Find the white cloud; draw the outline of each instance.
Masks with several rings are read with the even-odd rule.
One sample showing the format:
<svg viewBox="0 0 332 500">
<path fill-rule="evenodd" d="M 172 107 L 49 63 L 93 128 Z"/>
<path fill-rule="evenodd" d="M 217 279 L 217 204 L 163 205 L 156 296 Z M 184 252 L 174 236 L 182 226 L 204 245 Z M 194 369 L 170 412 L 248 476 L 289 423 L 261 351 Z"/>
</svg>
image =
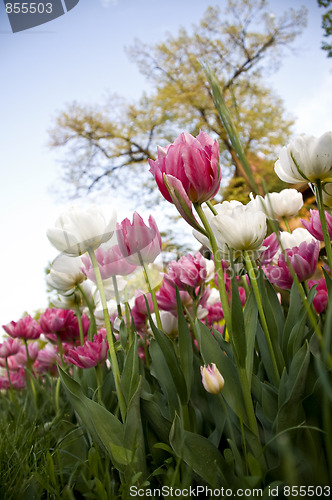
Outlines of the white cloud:
<svg viewBox="0 0 332 500">
<path fill-rule="evenodd" d="M 307 94 L 306 98 L 301 100 L 294 110 L 294 113 L 297 118 L 296 123 L 296 132 L 301 133 L 310 134 L 315 136 L 319 136 L 328 131 L 332 130 L 332 121 L 331 117 L 332 101 L 332 71 L 328 71 L 323 74 L 319 85 L 313 85 L 311 92 Z"/>
</svg>

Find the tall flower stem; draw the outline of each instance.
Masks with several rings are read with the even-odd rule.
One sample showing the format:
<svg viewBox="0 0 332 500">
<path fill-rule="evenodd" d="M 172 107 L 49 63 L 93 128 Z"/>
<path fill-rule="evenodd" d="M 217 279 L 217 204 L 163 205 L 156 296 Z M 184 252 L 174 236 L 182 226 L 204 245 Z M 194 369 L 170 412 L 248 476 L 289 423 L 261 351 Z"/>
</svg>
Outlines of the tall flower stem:
<svg viewBox="0 0 332 500">
<path fill-rule="evenodd" d="M 158 328 L 161 330 L 163 329 L 162 326 L 159 309 L 158 306 L 155 291 L 153 287 L 152 286 L 152 282 L 148 266 L 144 261 L 141 256 L 139 252 L 138 252 L 140 263 L 143 268 L 143 270 L 146 282 L 148 286 L 149 293 L 151 294 L 152 301 L 156 318 Z"/>
<path fill-rule="evenodd" d="M 204 212 L 200 204 L 195 204 L 195 209 L 200 218 L 203 225 L 205 229 L 208 234 L 214 259 L 214 262 L 217 274 L 219 287 L 219 292 L 223 310 L 226 326 L 230 339 L 232 338 L 232 327 L 230 310 L 228 302 L 227 293 L 224 277 L 224 272 L 222 266 L 221 260 L 218 254 L 218 248 L 216 240 L 213 232 L 208 221 Z"/>
<path fill-rule="evenodd" d="M 316 195 L 316 199 L 320 218 L 321 224 L 324 240 L 325 245 L 326 253 L 328 260 L 329 267 L 332 273 L 332 252 L 331 243 L 328 230 L 323 204 L 322 185 L 321 180 L 316 180 L 316 190 L 315 188 Z"/>
<path fill-rule="evenodd" d="M 80 339 L 80 345 L 83 346 L 84 344 L 84 334 L 83 329 L 81 312 L 78 306 L 76 306 L 75 309 L 75 311 L 78 323 Z"/>
<path fill-rule="evenodd" d="M 122 319 L 122 311 L 121 307 L 119 291 L 118 289 L 116 276 L 114 274 L 112 277 L 113 288 L 114 288 L 115 297 L 117 305 L 117 309 L 119 318 Z"/>
<path fill-rule="evenodd" d="M 286 217 L 283 217 L 283 221 L 285 225 L 285 227 L 288 233 L 291 233 L 290 227 L 288 221 Z"/>
<path fill-rule="evenodd" d="M 117 395 L 119 403 L 120 411 L 123 422 L 125 421 L 126 413 L 126 405 L 123 393 L 122 392 L 120 382 L 120 372 L 114 345 L 113 334 L 108 311 L 104 288 L 100 271 L 96 257 L 93 248 L 88 251 L 94 270 L 96 278 L 96 282 L 99 292 L 104 315 L 105 325 L 109 347 L 110 357 Z"/>
<path fill-rule="evenodd" d="M 89 299 L 83 287 L 79 284 L 78 283 L 77 288 L 80 292 L 89 310 L 89 315 L 90 323 L 88 337 L 89 341 L 91 341 L 93 337 L 97 332 L 96 321 L 95 322 L 94 312 L 94 308 L 92 303 Z"/>
<path fill-rule="evenodd" d="M 244 251 L 244 255 L 246 267 L 249 275 L 250 280 L 254 293 L 262 326 L 267 344 L 275 376 L 277 384 L 278 386 L 280 382 L 280 376 L 278 367 L 274 352 L 272 343 L 264 311 L 262 301 L 257 282 L 256 274 L 251 260 L 249 255 L 247 251 Z"/>
</svg>

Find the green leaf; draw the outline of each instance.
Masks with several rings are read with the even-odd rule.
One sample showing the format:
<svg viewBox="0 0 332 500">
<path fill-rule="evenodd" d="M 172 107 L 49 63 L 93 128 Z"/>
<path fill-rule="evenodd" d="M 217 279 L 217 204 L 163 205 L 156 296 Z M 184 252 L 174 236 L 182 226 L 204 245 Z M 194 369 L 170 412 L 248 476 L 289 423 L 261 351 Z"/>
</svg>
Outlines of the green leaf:
<svg viewBox="0 0 332 500">
<path fill-rule="evenodd" d="M 247 176 L 252 189 L 257 194 L 261 194 L 252 174 L 251 168 L 241 144 L 238 133 L 232 119 L 232 117 L 224 101 L 220 87 L 216 77 L 206 63 L 202 65 L 211 87 L 214 103 L 229 138 Z"/>
<path fill-rule="evenodd" d="M 246 363 L 247 348 L 247 344 L 245 336 L 245 326 L 243 310 L 242 305 L 240 298 L 238 286 L 235 272 L 232 273 L 231 284 L 232 297 L 231 304 L 232 332 L 232 344 L 234 348 L 237 362 L 241 367 L 245 367 Z M 231 252 L 230 252 L 232 268 L 234 272 L 233 262 Z"/>
<path fill-rule="evenodd" d="M 245 337 L 247 345 L 246 368 L 247 376 L 250 387 L 251 383 L 253 368 L 253 360 L 258 319 L 258 311 L 256 301 L 254 295 L 253 290 L 251 290 L 249 296 L 246 301 L 244 309 Z"/>
<path fill-rule="evenodd" d="M 305 391 L 306 380 L 310 359 L 310 352 L 308 343 L 306 343 L 295 355 L 290 367 L 289 374 L 287 377 L 284 372 L 280 383 L 279 400 L 279 410 L 276 419 L 278 432 L 301 423 L 303 416 L 302 398 Z M 283 384 L 284 388 L 280 389 Z"/>
<path fill-rule="evenodd" d="M 124 367 L 121 376 L 121 387 L 127 404 L 131 399 L 136 391 L 139 383 L 139 360 L 137 348 L 137 342 L 132 342 L 126 357 Z"/>
<path fill-rule="evenodd" d="M 172 420 L 176 411 L 178 412 L 180 411 L 179 402 L 177 391 L 173 378 L 166 360 L 161 348 L 158 343 L 155 339 L 151 339 L 149 346 L 149 351 L 151 358 L 151 364 L 150 371 L 152 375 L 156 378 L 160 385 L 164 393 L 167 397 L 169 409 L 170 417 Z"/>
<path fill-rule="evenodd" d="M 162 353 L 165 358 L 171 376 L 175 384 L 176 390 L 179 395 L 182 404 L 186 404 L 188 400 L 188 396 L 186 383 L 177 358 L 175 353 L 173 344 L 171 340 L 161 331 L 155 326 L 153 322 L 149 312 L 149 318 L 152 331 L 157 342 L 160 347 Z"/>
<path fill-rule="evenodd" d="M 65 388 L 72 406 L 79 416 L 83 424 L 87 429 L 95 442 L 111 455 L 114 466 L 120 471 L 124 471 L 125 467 L 131 462 L 132 456 L 131 450 L 124 448 L 124 431 L 123 424 L 111 413 L 102 406 L 86 397 L 83 393 L 79 384 L 75 381 L 64 371 L 58 367 L 60 377 Z"/>
<path fill-rule="evenodd" d="M 142 378 L 141 375 L 138 379 L 138 383 L 136 391 L 130 399 L 127 411 L 127 416 L 124 428 L 124 445 L 126 449 L 130 449 L 132 452 L 133 460 L 131 465 L 125 475 L 130 479 L 133 474 L 133 471 L 138 472 L 142 472 L 143 474 L 142 480 L 144 480 L 144 476 L 146 472 L 146 462 L 143 431 L 140 407 L 140 397 L 142 386 Z"/>
<path fill-rule="evenodd" d="M 185 380 L 187 392 L 187 400 L 184 402 L 187 403 L 190 396 L 193 379 L 193 354 L 192 341 L 189 330 L 188 325 L 183 312 L 183 308 L 178 289 L 176 289 L 177 302 L 178 320 L 178 329 L 179 347 L 180 363 L 182 372 Z"/>
<path fill-rule="evenodd" d="M 221 471 L 224 470 L 225 461 L 216 447 L 207 439 L 200 435 L 183 430 L 179 416 L 175 415 L 170 434 L 170 443 L 176 455 L 180 458 L 197 474 L 212 487 L 227 486 L 227 482 Z"/>
</svg>

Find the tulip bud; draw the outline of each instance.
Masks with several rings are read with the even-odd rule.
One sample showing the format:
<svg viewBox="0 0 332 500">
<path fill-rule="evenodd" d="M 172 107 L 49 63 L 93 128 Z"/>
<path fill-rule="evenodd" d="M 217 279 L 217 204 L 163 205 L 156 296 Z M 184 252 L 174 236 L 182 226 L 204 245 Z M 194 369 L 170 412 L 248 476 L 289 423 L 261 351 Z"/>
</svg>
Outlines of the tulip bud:
<svg viewBox="0 0 332 500">
<path fill-rule="evenodd" d="M 214 394 L 219 394 L 224 386 L 224 380 L 222 376 L 214 363 L 212 363 L 210 367 L 209 365 L 205 366 L 205 365 L 200 368 L 201 372 L 202 380 L 203 385 L 207 392 Z"/>
</svg>

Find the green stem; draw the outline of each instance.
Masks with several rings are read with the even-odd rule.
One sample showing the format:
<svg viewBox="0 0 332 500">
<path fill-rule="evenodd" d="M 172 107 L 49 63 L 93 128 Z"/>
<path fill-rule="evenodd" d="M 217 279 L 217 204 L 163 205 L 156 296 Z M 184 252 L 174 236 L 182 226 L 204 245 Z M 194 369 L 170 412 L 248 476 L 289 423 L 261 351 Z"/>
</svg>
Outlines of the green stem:
<svg viewBox="0 0 332 500">
<path fill-rule="evenodd" d="M 200 204 L 195 204 L 195 209 L 200 218 L 203 225 L 205 229 L 208 234 L 214 259 L 214 262 L 217 274 L 219 289 L 220 298 L 222 304 L 226 327 L 227 328 L 230 339 L 232 339 L 232 327 L 230 310 L 228 302 L 227 292 L 224 277 L 224 272 L 222 266 L 221 260 L 218 254 L 218 248 L 216 240 L 213 232 L 208 221 L 204 212 Z"/>
<path fill-rule="evenodd" d="M 229 412 L 223 397 L 221 393 L 218 394 L 220 400 L 225 414 L 229 432 L 231 440 L 232 440 L 235 445 L 236 445 L 236 441 L 233 427 L 229 414 Z"/>
<path fill-rule="evenodd" d="M 93 337 L 97 332 L 96 321 L 95 322 L 94 312 L 94 308 L 85 291 L 83 287 L 79 284 L 78 283 L 77 288 L 80 292 L 89 310 L 90 316 L 90 323 L 88 337 L 89 341 L 91 341 Z"/>
<path fill-rule="evenodd" d="M 206 204 L 209 208 L 213 214 L 214 216 L 218 215 L 218 213 L 211 202 L 212 201 L 207 201 Z"/>
<path fill-rule="evenodd" d="M 131 322 L 130 309 L 128 301 L 126 301 L 125 304 L 126 323 L 127 332 L 128 336 L 128 340 L 129 348 L 134 340 L 133 332 L 132 331 Z"/>
<path fill-rule="evenodd" d="M 78 306 L 76 306 L 75 309 L 76 316 L 78 321 L 79 330 L 80 340 L 80 345 L 83 346 L 84 344 L 84 334 L 83 329 L 81 312 Z"/>
<path fill-rule="evenodd" d="M 328 260 L 329 267 L 332 273 L 332 251 L 330 238 L 327 225 L 325 214 L 323 206 L 323 202 L 322 187 L 321 180 L 316 180 L 316 199 L 320 218 L 321 224 L 324 240 L 326 252 Z"/>
<path fill-rule="evenodd" d="M 288 221 L 286 217 L 284 215 L 283 220 L 283 221 L 285 225 L 287 232 L 291 233 L 290 227 Z"/>
<path fill-rule="evenodd" d="M 117 280 L 115 275 L 112 276 L 112 281 L 115 295 L 117 306 L 118 315 L 121 320 L 122 318 L 122 312 L 118 287 L 117 284 Z"/>
<path fill-rule="evenodd" d="M 126 413 L 126 405 L 123 393 L 121 389 L 120 378 L 120 373 L 116 354 L 114 344 L 112 328 L 109 316 L 106 298 L 104 288 L 100 271 L 96 257 L 93 248 L 88 251 L 94 270 L 96 278 L 96 283 L 99 291 L 101 303 L 102 305 L 108 342 L 109 346 L 110 358 L 115 384 L 118 399 L 119 403 L 120 411 L 123 422 L 125 421 Z"/>
<path fill-rule="evenodd" d="M 152 287 L 151 284 L 152 283 L 150 274 L 148 266 L 141 257 L 140 252 L 138 252 L 140 263 L 143 268 L 143 270 L 146 282 L 147 283 L 149 292 L 151 295 L 153 305 L 157 323 L 158 329 L 163 330 L 161 321 L 160 314 L 157 302 L 155 291 Z"/>
<path fill-rule="evenodd" d="M 60 336 L 57 332 L 56 337 L 57 335 L 57 344 L 60 356 L 61 362 L 61 366 L 64 367 L 63 350 L 63 348 Z"/>
<path fill-rule="evenodd" d="M 99 403 L 102 404 L 102 394 L 101 390 L 102 384 L 102 376 L 101 367 L 99 363 L 95 366 L 96 377 L 97 381 L 97 391 Z"/>
<path fill-rule="evenodd" d="M 280 381 L 280 376 L 278 367 L 274 352 L 272 343 L 266 319 L 261 298 L 260 292 L 258 287 L 256 274 L 251 260 L 249 255 L 247 251 L 244 251 L 244 255 L 246 266 L 254 293 L 260 317 L 261 322 L 265 336 L 270 356 L 272 363 L 277 385 L 279 385 Z"/>
</svg>

